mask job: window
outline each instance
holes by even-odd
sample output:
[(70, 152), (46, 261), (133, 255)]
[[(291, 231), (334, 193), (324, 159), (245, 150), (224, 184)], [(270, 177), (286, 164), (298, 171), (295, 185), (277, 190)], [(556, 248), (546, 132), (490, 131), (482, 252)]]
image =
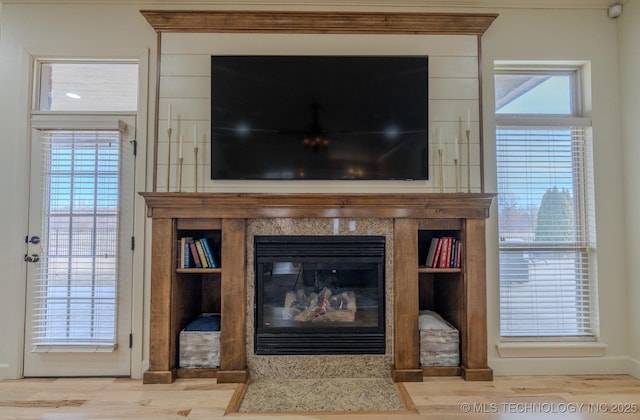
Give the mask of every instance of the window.
[(74, 111), (89, 112), (112, 111), (129, 111), (133, 112), (137, 110), (138, 81), (138, 64), (133, 62), (85, 62), (68, 61), (64, 62), (40, 62), (39, 75), (39, 94), (37, 109), (41, 111)]
[(498, 67), (495, 74), (497, 132), (496, 137), (498, 198), (500, 281), (500, 333), (504, 339), (531, 338), (547, 340), (588, 338), (595, 336), (597, 322), (592, 294), (595, 271), (595, 233), (593, 215), (591, 136), (590, 121), (581, 117), (580, 69), (528, 70)]
[(43, 270), (38, 286), (41, 302), (34, 332), (34, 343), (47, 345), (60, 344), (114, 344), (116, 340), (115, 322), (118, 269), (117, 259), (120, 158), (120, 133), (116, 131), (57, 131), (42, 131), (44, 199), (43, 206), (43, 228), (45, 233)]

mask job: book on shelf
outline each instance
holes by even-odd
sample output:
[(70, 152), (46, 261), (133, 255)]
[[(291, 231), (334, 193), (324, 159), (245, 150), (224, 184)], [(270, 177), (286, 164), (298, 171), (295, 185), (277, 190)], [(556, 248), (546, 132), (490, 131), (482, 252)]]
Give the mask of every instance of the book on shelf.
[(427, 253), (425, 264), (426, 267), (433, 268), (460, 268), (462, 248), (462, 242), (457, 238), (449, 236), (445, 236), (441, 237), (435, 237), (431, 239)]
[(456, 248), (455, 263), (454, 267), (459, 268), (461, 267), (461, 260), (462, 246), (462, 242), (459, 240), (457, 240), (456, 244)]
[(182, 268), (186, 268), (190, 267), (191, 263), (191, 256), (189, 251), (189, 247), (188, 243), (193, 238), (189, 237), (184, 237), (180, 239), (180, 245), (179, 252), (180, 256), (179, 267)]
[(202, 265), (202, 268), (209, 268), (209, 266), (208, 262), (204, 253), (204, 248), (203, 250), (201, 239), (197, 239), (199, 240), (195, 240), (196, 249)]
[(443, 236), (442, 241), (442, 246), (438, 264), (438, 268), (443, 268), (447, 267), (448, 261), (447, 262), (448, 250), (448, 238)]
[(451, 242), (449, 248), (448, 268), (455, 268), (455, 254), (457, 246), (457, 239), (455, 238), (451, 238)]
[[(192, 265), (196, 268), (202, 268), (203, 266), (199, 255), (196, 248), (196, 244), (194, 240), (191, 238), (188, 242), (188, 246), (191, 253), (194, 264)], [(185, 266), (187, 267), (182, 267), (185, 268), (191, 268), (191, 266)]]
[(192, 237), (182, 237), (178, 242), (178, 259), (177, 263), (178, 267), (183, 269), (192, 268), (217, 268), (218, 265), (213, 252), (213, 246), (208, 238), (201, 238), (195, 239)]
[(210, 243), (208, 238), (202, 238), (201, 241), (204, 251), (206, 257), (211, 268), (217, 268), (218, 266), (217, 262), (213, 253), (211, 244)]
[(436, 238), (432, 238), (432, 239), (429, 247), (425, 264), (428, 267), (434, 267), (434, 264), (437, 264), (437, 260), (439, 253), (439, 246), (441, 245), (440, 238)]

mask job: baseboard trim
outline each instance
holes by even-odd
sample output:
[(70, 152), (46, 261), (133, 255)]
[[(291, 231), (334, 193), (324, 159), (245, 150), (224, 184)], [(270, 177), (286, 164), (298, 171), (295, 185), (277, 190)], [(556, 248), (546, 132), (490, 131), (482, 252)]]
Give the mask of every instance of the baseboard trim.
[(498, 357), (489, 359), (489, 366), (493, 369), (495, 376), (538, 375), (580, 375), (603, 374), (629, 374), (635, 376), (640, 374), (640, 364), (635, 363), (635, 374), (630, 362), (630, 358), (625, 356), (599, 357), (596, 362), (593, 358), (578, 357), (580, 358), (564, 358), (560, 357), (552, 358), (500, 358)]
[(629, 358), (629, 371), (628, 373), (636, 378), (640, 379), (640, 361), (634, 358)]
[(166, 371), (151, 371), (147, 370), (143, 375), (143, 384), (169, 384), (174, 382), (176, 378), (176, 369)]
[(217, 370), (217, 383), (246, 383), (249, 377), (249, 373), (247, 369), (242, 370)]
[(423, 370), (420, 368), (416, 369), (392, 369), (391, 373), (393, 382), (423, 382)]
[(493, 370), (490, 368), (474, 368), (472, 369), (462, 366), (462, 377), (467, 381), (493, 381)]
[(502, 358), (541, 358), (562, 357), (566, 358), (581, 357), (603, 357), (606, 353), (607, 345), (599, 342), (502, 342), (496, 345), (497, 354)]
[(0, 379), (18, 379), (22, 376), (20, 372), (16, 372), (15, 369), (11, 369), (10, 370), (11, 366), (9, 363), (0, 363)]

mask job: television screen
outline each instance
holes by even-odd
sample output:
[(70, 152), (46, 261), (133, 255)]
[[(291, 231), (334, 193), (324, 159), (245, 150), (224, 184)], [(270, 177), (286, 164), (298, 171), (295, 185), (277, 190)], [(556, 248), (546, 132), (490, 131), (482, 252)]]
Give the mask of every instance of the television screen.
[(270, 180), (426, 180), (428, 172), (428, 56), (211, 56), (211, 178), (215, 180), (237, 180), (241, 179)]

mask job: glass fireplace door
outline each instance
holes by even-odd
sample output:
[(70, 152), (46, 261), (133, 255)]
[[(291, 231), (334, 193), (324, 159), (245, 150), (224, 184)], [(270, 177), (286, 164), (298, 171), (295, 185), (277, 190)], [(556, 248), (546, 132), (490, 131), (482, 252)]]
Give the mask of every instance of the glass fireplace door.
[(320, 237), (284, 237), (277, 238), (277, 250), (270, 249), (275, 237), (256, 237), (256, 354), (383, 354), (385, 350), (384, 329), (384, 237)]

